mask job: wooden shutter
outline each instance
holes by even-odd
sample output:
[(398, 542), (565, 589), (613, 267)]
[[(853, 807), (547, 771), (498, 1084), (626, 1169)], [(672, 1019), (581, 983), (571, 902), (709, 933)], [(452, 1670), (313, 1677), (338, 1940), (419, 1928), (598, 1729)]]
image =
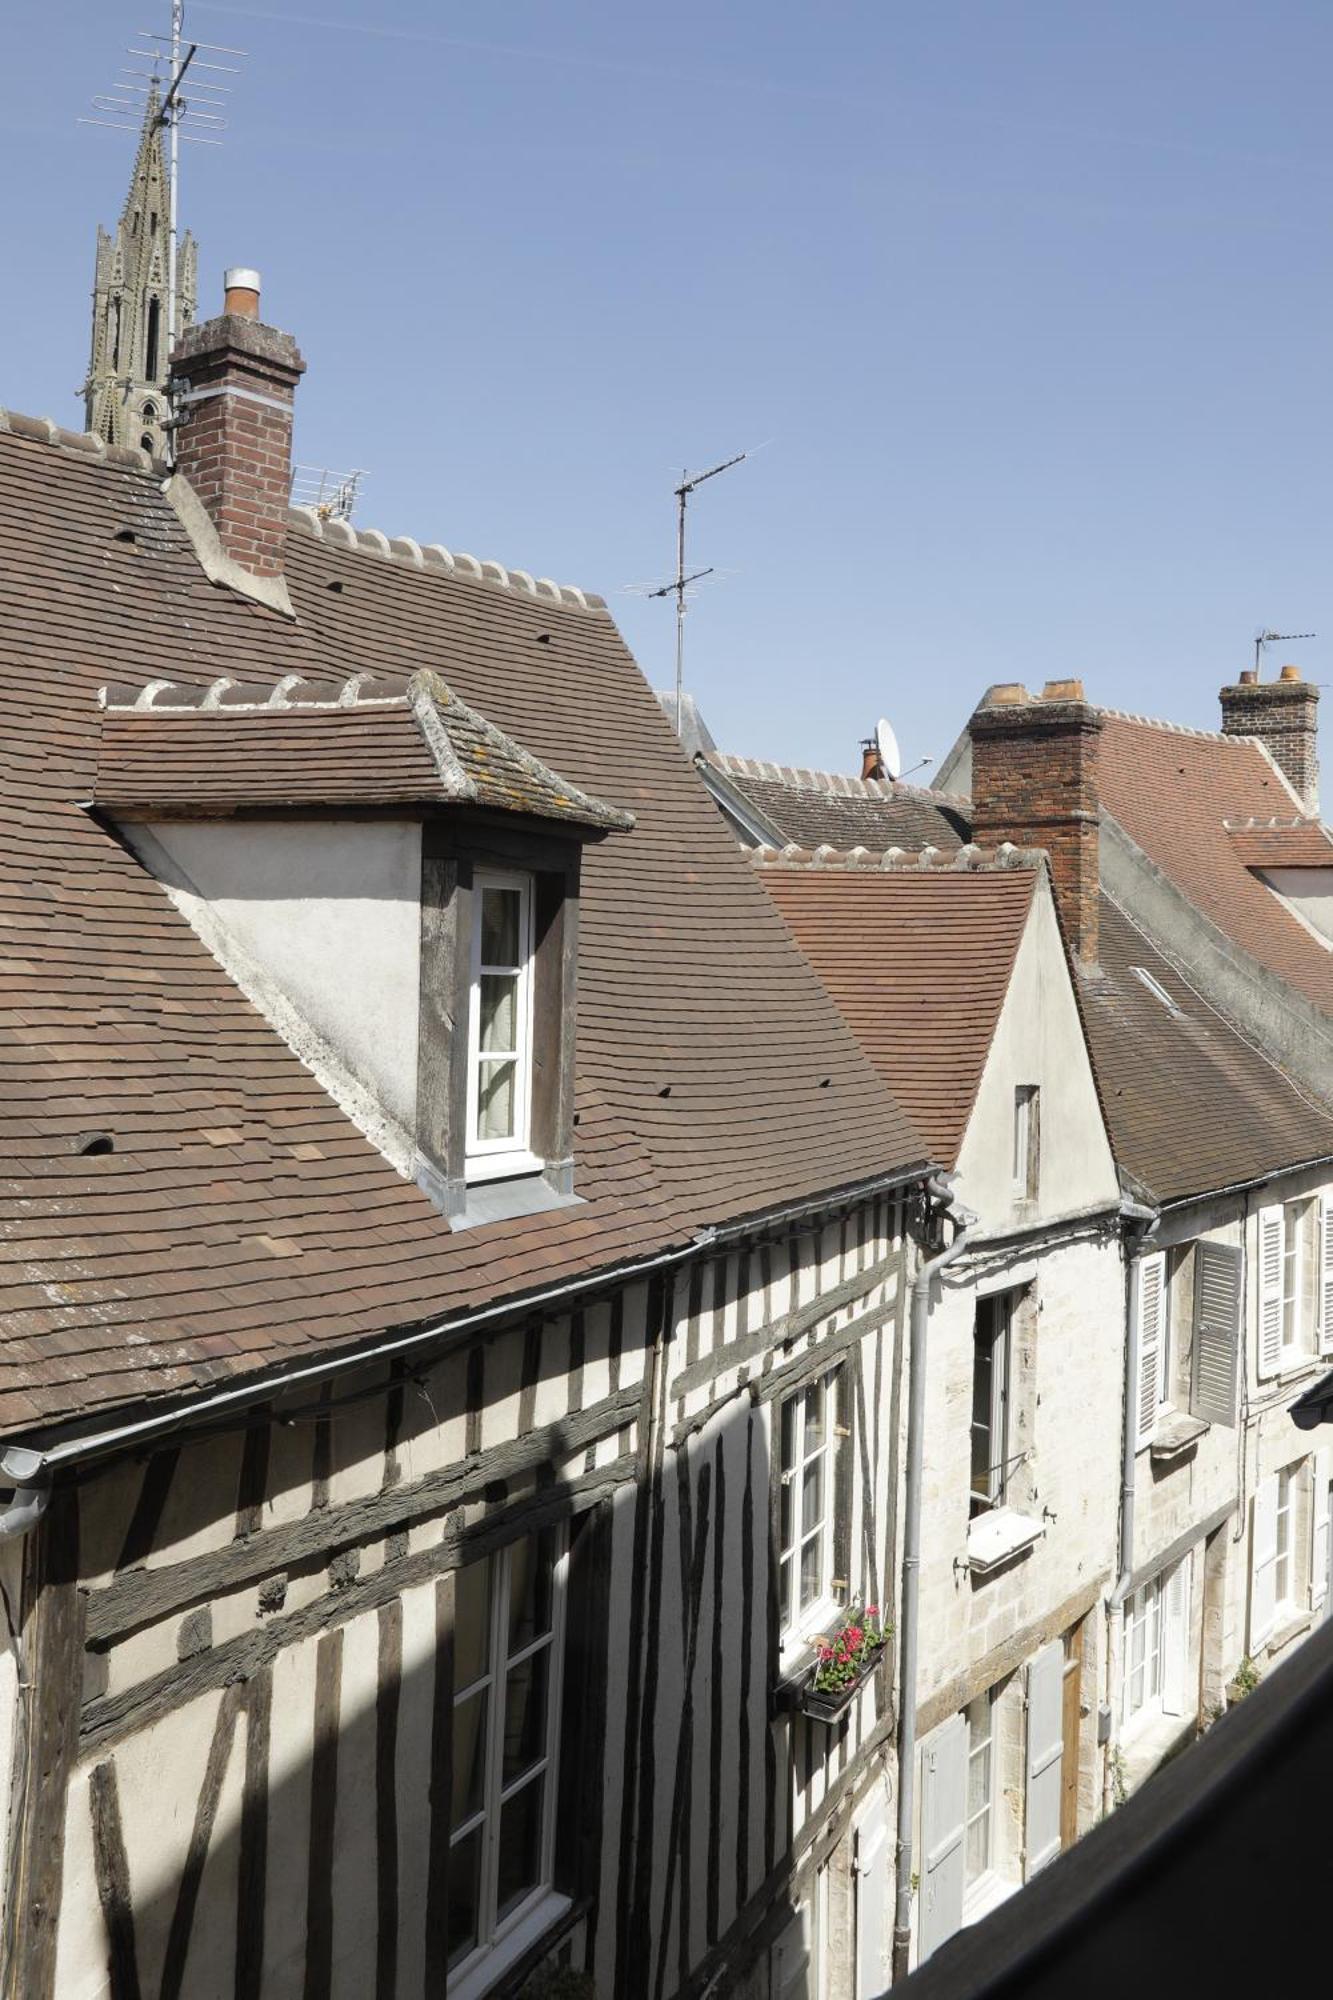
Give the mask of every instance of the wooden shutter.
[(1242, 1251), (1236, 1246), (1200, 1241), (1195, 1245), (1195, 1278), (1190, 1413), (1213, 1424), (1233, 1427), (1236, 1417), (1237, 1377), (1243, 1304)]
[(1320, 1334), (1319, 1338), (1320, 1352), (1326, 1354), (1333, 1353), (1333, 1195), (1324, 1195), (1319, 1214), (1319, 1294), (1318, 1305)]
[(1273, 1631), (1276, 1620), (1276, 1577), (1278, 1477), (1274, 1475), (1257, 1486), (1252, 1502), (1249, 1649), (1252, 1655), (1265, 1643)]
[(1141, 1448), (1149, 1442), (1156, 1422), (1165, 1294), (1165, 1256), (1157, 1251), (1139, 1260), (1135, 1267), (1136, 1342), (1137, 1360), (1135, 1409), (1136, 1447)]
[(856, 2000), (880, 2000), (888, 1986), (889, 1970), (886, 1947), (894, 1902), (894, 1886), (887, 1868), (890, 1853), (886, 1801), (883, 1786), (876, 1785), (870, 1807), (856, 1826)]
[(1061, 1847), (1060, 1819), (1062, 1784), (1064, 1647), (1058, 1639), (1041, 1648), (1027, 1667), (1027, 1719), (1025, 1873), (1028, 1880), (1058, 1853)]
[(1259, 1326), (1258, 1371), (1261, 1378), (1271, 1377), (1279, 1371), (1282, 1351), (1284, 1222), (1282, 1207), (1273, 1205), (1260, 1211), (1258, 1219), (1259, 1247)]
[(1186, 1555), (1162, 1581), (1162, 1700), (1164, 1713), (1171, 1715), (1182, 1715), (1187, 1711), (1189, 1613), (1190, 1609), (1190, 1560)]
[(929, 1736), (921, 1751), (921, 1811), (922, 1841), (918, 1935), (918, 1959), (923, 1961), (962, 1926), (966, 1855), (964, 1848), (968, 1737), (965, 1717), (961, 1713), (948, 1720)]
[(1329, 1495), (1330, 1479), (1333, 1475), (1333, 1452), (1325, 1446), (1313, 1455), (1312, 1541), (1311, 1558), (1311, 1605), (1316, 1611), (1325, 1604), (1329, 1587), (1330, 1555), (1330, 1510)]

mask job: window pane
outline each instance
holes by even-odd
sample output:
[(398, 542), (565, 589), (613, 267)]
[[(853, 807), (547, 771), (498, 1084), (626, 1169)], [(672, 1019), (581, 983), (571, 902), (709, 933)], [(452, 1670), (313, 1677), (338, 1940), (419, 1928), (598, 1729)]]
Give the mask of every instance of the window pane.
[(824, 1519), (824, 1458), (821, 1454), (806, 1465), (802, 1477), (802, 1529), (807, 1531), (816, 1526)]
[(823, 1583), (823, 1534), (817, 1534), (804, 1544), (801, 1554), (801, 1604), (802, 1610), (819, 1599), (822, 1593)]
[(456, 1572), (455, 1594), (454, 1689), (461, 1693), (487, 1673), (489, 1665), (491, 1598), (491, 1562), (483, 1559)]
[(789, 1555), (782, 1560), (779, 1571), (780, 1621), (784, 1629), (790, 1621), (792, 1609), (791, 1600), (792, 1586), (793, 1558)]
[(481, 960), (483, 966), (517, 967), (519, 959), (520, 915), (520, 891), (512, 888), (485, 887), (482, 894)]
[(500, 1920), (539, 1883), (542, 1815), (545, 1781), (544, 1775), (536, 1778), (520, 1790), (502, 1807), (499, 1833), (497, 1913)]
[(983, 1318), (979, 1313), (975, 1342), (971, 1442), (971, 1490), (975, 1496), (989, 1497), (991, 1489), (991, 1427), (993, 1348), (990, 1316), (988, 1312)]
[(804, 1451), (808, 1455), (824, 1444), (826, 1433), (826, 1407), (825, 1384), (822, 1379), (808, 1386), (805, 1395), (805, 1424)]
[(448, 1963), (451, 1968), (478, 1944), (479, 1938), (481, 1854), (481, 1828), (451, 1846), (448, 1867), (447, 1922)]
[(511, 1059), (483, 1061), (479, 1069), (477, 1130), (480, 1139), (502, 1139), (514, 1136), (516, 1062)]
[(779, 1490), (779, 1510), (780, 1514), (779, 1545), (780, 1553), (785, 1554), (792, 1546), (794, 1529), (793, 1518), (793, 1486), (789, 1477), (782, 1481)]
[(517, 974), (482, 974), (480, 981), (479, 1047), (484, 1052), (513, 1053), (517, 1047)]
[(796, 1461), (796, 1440), (798, 1405), (799, 1399), (794, 1396), (783, 1403), (781, 1413), (781, 1470), (788, 1473), (794, 1469)]
[(983, 1813), (980, 1817), (969, 1823), (967, 1830), (966, 1863), (966, 1875), (969, 1883), (975, 1882), (989, 1867), (989, 1842), (990, 1822), (988, 1813)]
[(483, 1802), (486, 1755), (486, 1724), (490, 1689), (484, 1688), (455, 1705), (453, 1723), (451, 1827), (458, 1827), (479, 1810)]
[(511, 1657), (551, 1629), (553, 1580), (556, 1557), (555, 1535), (551, 1530), (544, 1530), (513, 1545), (508, 1554), (509, 1576), (507, 1655)]
[(550, 1648), (544, 1647), (508, 1671), (503, 1756), (502, 1783), (505, 1787), (545, 1754), (547, 1699)]

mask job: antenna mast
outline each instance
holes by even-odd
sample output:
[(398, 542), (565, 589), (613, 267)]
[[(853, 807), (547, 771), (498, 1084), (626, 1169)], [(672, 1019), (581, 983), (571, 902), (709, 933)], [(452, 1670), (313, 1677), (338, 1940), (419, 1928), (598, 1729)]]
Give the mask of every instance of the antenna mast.
[(744, 452), (693, 477), (683, 470), (681, 482), (673, 491), (677, 502), (676, 574), (675, 581), (648, 593), (652, 597), (676, 596), (675, 724), (678, 738), (682, 730), (683, 692), (684, 627), (687, 585), (713, 573), (711, 566), (686, 576), (685, 569), (686, 510), (689, 496), (704, 482), (744, 461), (751, 454)]
[(1281, 634), (1268, 629), (1262, 629), (1255, 637), (1255, 672), (1257, 680), (1261, 671), (1262, 652), (1265, 646), (1271, 643), (1283, 643), (1290, 641), (1317, 637), (1316, 633), (1312, 632), (1297, 634)]
[[(140, 30), (141, 39), (156, 46), (127, 48), (130, 55), (148, 61), (149, 69), (123, 67), (110, 91), (92, 97), (92, 108), (106, 116), (78, 118), (80, 123), (100, 125), (136, 134), (141, 126), (134, 121), (155, 92), (160, 99), (154, 123), (167, 134), (167, 299), (168, 351), (174, 347), (180, 331), (177, 275), (179, 158), (179, 141), (218, 146), (228, 125), (224, 114), (233, 86), (203, 79), (203, 73), (239, 75), (239, 63), (222, 64), (205, 58), (220, 55), (245, 58), (245, 50), (185, 40), (183, 0), (170, 0), (170, 32)], [(188, 71), (191, 76), (189, 100), (182, 89)]]

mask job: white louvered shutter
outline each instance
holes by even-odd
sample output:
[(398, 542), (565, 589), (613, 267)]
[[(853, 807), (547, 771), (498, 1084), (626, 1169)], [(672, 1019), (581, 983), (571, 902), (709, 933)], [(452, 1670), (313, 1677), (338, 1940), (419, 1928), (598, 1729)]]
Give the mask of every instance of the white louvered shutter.
[(1218, 1426), (1233, 1426), (1236, 1419), (1237, 1379), (1240, 1352), (1243, 1296), (1241, 1249), (1235, 1246), (1202, 1241), (1195, 1245), (1195, 1285), (1190, 1408), (1192, 1414)]
[(922, 1841), (918, 1941), (918, 1959), (923, 1961), (962, 1926), (966, 1855), (964, 1847), (968, 1740), (966, 1718), (960, 1713), (941, 1725), (923, 1745), (921, 1755), (921, 1795)]
[(1188, 1647), (1191, 1567), (1188, 1555), (1177, 1564), (1163, 1581), (1162, 1673), (1163, 1709), (1167, 1715), (1183, 1715), (1188, 1707)]
[(1280, 1370), (1282, 1345), (1284, 1220), (1281, 1206), (1273, 1206), (1260, 1211), (1258, 1219), (1259, 1247), (1259, 1322), (1258, 1371), (1261, 1378), (1271, 1377)]
[(1064, 1648), (1058, 1639), (1041, 1648), (1027, 1668), (1027, 1719), (1025, 1872), (1027, 1880), (1057, 1855), (1061, 1848), (1060, 1821), (1062, 1781)]
[(1249, 1650), (1253, 1654), (1265, 1643), (1273, 1631), (1276, 1620), (1276, 1579), (1278, 1478), (1274, 1475), (1257, 1486), (1252, 1503), (1250, 1615), (1249, 1624)]
[(1320, 1227), (1319, 1285), (1320, 1353), (1333, 1354), (1333, 1195), (1324, 1195), (1319, 1217)]
[(1333, 1476), (1333, 1452), (1325, 1446), (1313, 1455), (1312, 1543), (1311, 1556), (1311, 1605), (1317, 1611), (1327, 1603), (1330, 1577), (1330, 1480)]
[(876, 1788), (871, 1807), (856, 1828), (856, 2000), (880, 2000), (889, 1983), (888, 1944), (890, 1916), (894, 1905), (893, 1885), (887, 1867), (890, 1854), (886, 1800), (882, 1786)]
[(1135, 1268), (1136, 1339), (1137, 1357), (1135, 1411), (1136, 1447), (1141, 1448), (1149, 1442), (1156, 1422), (1165, 1302), (1165, 1256), (1161, 1251), (1140, 1259)]

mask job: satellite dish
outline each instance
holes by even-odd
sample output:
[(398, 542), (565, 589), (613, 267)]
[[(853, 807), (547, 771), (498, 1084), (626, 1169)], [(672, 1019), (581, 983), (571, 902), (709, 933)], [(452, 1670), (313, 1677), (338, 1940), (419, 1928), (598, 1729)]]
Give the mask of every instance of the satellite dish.
[(902, 764), (901, 755), (895, 733), (887, 719), (880, 717), (875, 727), (874, 738), (881, 769), (885, 778), (891, 781), (897, 780), (901, 773)]

